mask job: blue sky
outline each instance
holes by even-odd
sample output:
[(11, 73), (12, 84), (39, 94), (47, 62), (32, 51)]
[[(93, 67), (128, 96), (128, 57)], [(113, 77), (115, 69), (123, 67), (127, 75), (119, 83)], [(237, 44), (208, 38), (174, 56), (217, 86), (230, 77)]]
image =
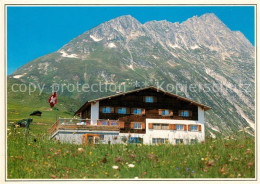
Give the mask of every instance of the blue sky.
[(144, 23), (151, 20), (167, 20), (171, 22), (182, 22), (193, 16), (197, 15), (199, 16), (205, 13), (214, 13), (221, 20), (232, 30), (238, 30), (242, 32), (253, 45), (255, 45), (255, 24), (254, 26), (255, 18), (255, 10), (253, 6), (196, 6), (169, 6), (137, 7), (130, 6), (126, 7), (56, 7), (13, 7), (9, 6), (7, 9), (7, 63), (8, 76), (18, 68), (30, 61), (36, 58), (56, 51), (75, 37), (92, 28), (104, 22), (119, 16), (129, 14), (136, 18), (139, 22)]

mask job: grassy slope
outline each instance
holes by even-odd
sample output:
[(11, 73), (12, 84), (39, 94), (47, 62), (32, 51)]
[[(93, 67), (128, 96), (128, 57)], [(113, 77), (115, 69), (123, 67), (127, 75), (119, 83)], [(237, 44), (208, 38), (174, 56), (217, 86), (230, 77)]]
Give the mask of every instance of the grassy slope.
[[(51, 91), (49, 94), (43, 93), (39, 96), (39, 91), (36, 91), (30, 95), (28, 92), (22, 93), (24, 92), (13, 92), (11, 87), (13, 83), (22, 84), (19, 80), (8, 78), (8, 98), (7, 107), (8, 113), (7, 111), (8, 122), (14, 122), (23, 119), (28, 118), (30, 113), (36, 110), (42, 111), (42, 117), (33, 116), (34, 123), (35, 122), (48, 123), (46, 124), (54, 123), (56, 118), (56, 111), (51, 109), (49, 105), (48, 100), (51, 94)], [(68, 97), (58, 96), (58, 102), (55, 107), (59, 110), (57, 112), (59, 117), (73, 117), (75, 111), (80, 107), (80, 103), (76, 100), (72, 99)]]
[[(62, 144), (49, 139), (41, 125), (32, 125), (30, 135), (26, 145), (22, 127), (17, 129), (15, 134), (14, 130), (8, 130), (8, 179), (25, 178), (43, 178), (47, 179), (88, 178), (163, 178), (254, 178), (255, 174), (255, 169), (254, 160), (255, 156), (254, 151), (254, 140), (252, 137), (234, 136), (238, 140), (215, 139), (217, 140), (206, 139), (206, 143), (191, 145), (180, 145), (176, 146), (170, 145), (142, 145), (138, 144), (116, 145), (102, 145), (86, 146), (70, 144)], [(84, 152), (79, 152), (77, 148), (83, 148)], [(129, 168), (128, 164), (133, 164), (134, 168)], [(112, 168), (112, 166), (119, 166), (118, 170)], [(33, 138), (37, 139), (36, 143)]]

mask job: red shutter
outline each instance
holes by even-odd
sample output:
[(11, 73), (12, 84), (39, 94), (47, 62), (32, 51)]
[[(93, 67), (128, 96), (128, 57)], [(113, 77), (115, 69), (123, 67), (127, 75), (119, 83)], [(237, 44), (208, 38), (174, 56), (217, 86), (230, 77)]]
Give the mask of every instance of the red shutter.
[(115, 113), (119, 113), (118, 112), (119, 107), (115, 107)]
[(173, 124), (173, 130), (176, 130), (176, 124)]
[(159, 109), (158, 111), (159, 115), (162, 115), (162, 109)]
[(126, 114), (130, 114), (130, 108), (126, 108)]
[(157, 101), (157, 97), (155, 96), (153, 96), (153, 99), (156, 104)]
[(146, 124), (144, 123), (146, 122), (142, 122), (141, 129), (145, 129)]
[(187, 129), (187, 125), (183, 125), (184, 127), (184, 131), (188, 130)]
[(134, 124), (135, 123), (131, 122), (130, 127), (132, 129), (134, 129)]
[(192, 111), (189, 111), (189, 117), (192, 117)]
[(191, 129), (189, 124), (188, 127), (188, 131), (192, 130)]
[(114, 107), (110, 107), (111, 109), (111, 113), (114, 113)]
[(119, 122), (119, 126), (121, 130), (122, 129), (124, 128), (124, 122)]
[(145, 115), (145, 109), (142, 109), (142, 115)]
[(151, 123), (149, 123), (148, 126), (149, 129), (153, 129), (153, 124)]
[(198, 125), (198, 131), (201, 131), (201, 125)]
[(99, 112), (102, 113), (102, 109), (103, 107), (102, 105), (99, 109)]

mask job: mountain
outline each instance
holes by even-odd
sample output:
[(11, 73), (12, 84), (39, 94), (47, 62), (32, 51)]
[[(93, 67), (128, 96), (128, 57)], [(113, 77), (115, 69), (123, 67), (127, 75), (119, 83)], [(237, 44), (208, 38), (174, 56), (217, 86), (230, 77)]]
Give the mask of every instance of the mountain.
[[(9, 76), (25, 82), (35, 82), (46, 85), (47, 91), (53, 83), (66, 84), (70, 83), (91, 84), (100, 82), (112, 85), (126, 85), (128, 89), (132, 88), (136, 81), (154, 85), (159, 84), (166, 90), (208, 105), (213, 108), (206, 113), (207, 130), (213, 136), (219, 133), (228, 134), (250, 125), (249, 133), (254, 134), (255, 100), (255, 69), (255, 48), (240, 31), (232, 31), (217, 17), (213, 14), (205, 14), (199, 17), (195, 16), (181, 23), (173, 23), (165, 20), (161, 21), (152, 21), (142, 24), (130, 15), (121, 16), (101, 24), (87, 31), (75, 38), (55, 52), (38, 58), (26, 64)], [(112, 93), (77, 92), (71, 93), (65, 89), (62, 94), (78, 99), (83, 103), (87, 100)], [(195, 86), (196, 90), (191, 90), (189, 86)], [(186, 85), (189, 90), (184, 90)], [(177, 86), (182, 89), (181, 93)]]

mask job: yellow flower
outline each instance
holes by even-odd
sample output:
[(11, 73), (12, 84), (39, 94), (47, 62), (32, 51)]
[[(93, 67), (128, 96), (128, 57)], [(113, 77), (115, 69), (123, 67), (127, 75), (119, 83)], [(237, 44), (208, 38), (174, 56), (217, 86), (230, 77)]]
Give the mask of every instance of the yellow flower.
[(209, 159), (207, 157), (203, 160), (207, 161)]
[(48, 158), (51, 158), (49, 155)]
[(89, 155), (92, 155), (92, 152), (89, 152)]
[(48, 162), (45, 162), (46, 165), (48, 165)]
[(74, 135), (76, 132), (73, 132)]
[(28, 144), (29, 147), (31, 144)]
[(94, 167), (94, 165), (96, 164), (92, 163), (91, 166)]

